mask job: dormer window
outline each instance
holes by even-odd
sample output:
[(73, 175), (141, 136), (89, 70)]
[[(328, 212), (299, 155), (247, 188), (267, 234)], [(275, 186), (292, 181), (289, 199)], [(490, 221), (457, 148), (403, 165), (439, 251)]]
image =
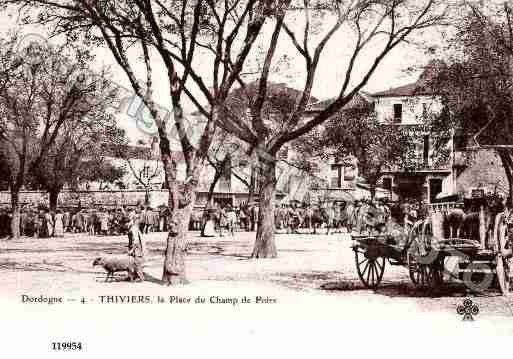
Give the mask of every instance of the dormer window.
[(393, 121), (395, 123), (401, 123), (402, 121), (402, 104), (394, 104), (393, 106), (393, 110), (394, 114)]

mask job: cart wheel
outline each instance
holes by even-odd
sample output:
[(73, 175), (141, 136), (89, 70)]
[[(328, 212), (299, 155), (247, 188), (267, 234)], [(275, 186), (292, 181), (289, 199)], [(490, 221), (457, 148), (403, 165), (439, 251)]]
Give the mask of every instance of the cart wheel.
[(503, 257), (502, 253), (505, 248), (506, 240), (506, 231), (507, 227), (504, 221), (505, 217), (503, 213), (497, 215), (495, 224), (494, 233), (498, 237), (495, 240), (496, 264), (496, 271), (497, 277), (501, 291), (503, 295), (509, 295), (509, 264), (507, 259)]
[(431, 258), (435, 252), (431, 252), (428, 256), (422, 257), (419, 252), (419, 246), (417, 240), (414, 240), (411, 245), (407, 253), (407, 264), (410, 278), (415, 287), (422, 289), (432, 289), (443, 282), (443, 265), (439, 258)]
[(358, 275), (360, 279), (366, 288), (372, 289), (376, 289), (380, 283), (382, 279), (384, 273), (385, 267), (385, 257), (372, 257), (368, 256), (366, 252), (358, 248), (355, 248), (355, 259)]
[(408, 253), (408, 263), (409, 275), (412, 282), (417, 288), (427, 288), (432, 287), (434, 280), (434, 275), (431, 266), (425, 264), (421, 264), (416, 261), (414, 255)]
[(441, 258), (437, 258), (429, 267), (432, 277), (432, 286), (438, 286), (442, 284), (443, 284), (443, 274), (444, 268), (443, 259)]

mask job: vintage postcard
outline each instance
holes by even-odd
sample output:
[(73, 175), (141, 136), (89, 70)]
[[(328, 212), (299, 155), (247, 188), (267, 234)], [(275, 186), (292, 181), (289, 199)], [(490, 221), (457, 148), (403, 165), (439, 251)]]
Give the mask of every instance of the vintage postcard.
[(0, 0), (0, 343), (7, 356), (143, 357), (154, 354), (175, 357), (241, 357), (398, 356), (433, 357), (435, 351), (469, 357), (501, 354), (513, 332), (513, 1), (417, 0)]

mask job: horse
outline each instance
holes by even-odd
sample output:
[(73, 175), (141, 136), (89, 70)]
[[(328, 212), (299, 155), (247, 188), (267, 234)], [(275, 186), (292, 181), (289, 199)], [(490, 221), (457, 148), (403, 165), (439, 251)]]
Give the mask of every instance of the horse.
[[(497, 214), (503, 211), (503, 204), (499, 197), (493, 196), (489, 196), (483, 200), (476, 202), (475, 200), (469, 201), (465, 203), (463, 208), (452, 208), (442, 212), (437, 212), (439, 223), (436, 227), (440, 229), (433, 231), (435, 235), (444, 238), (465, 238), (480, 242), (481, 238), (480, 230), (484, 229), (485, 241), (485, 246), (489, 247), (491, 243), (487, 243), (491, 240), (495, 219)], [(481, 216), (481, 207), (483, 211)]]
[(321, 228), (323, 222), (324, 224), (327, 220), (327, 214), (324, 208), (323, 208), (319, 205), (318, 205), (314, 207), (313, 212), (311, 218), (311, 224), (313, 228), (313, 232), (314, 234), (317, 232), (317, 228)]

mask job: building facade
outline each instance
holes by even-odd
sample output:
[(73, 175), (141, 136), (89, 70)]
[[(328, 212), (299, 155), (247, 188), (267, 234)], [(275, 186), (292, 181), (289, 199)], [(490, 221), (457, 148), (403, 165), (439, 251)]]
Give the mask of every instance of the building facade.
[[(380, 182), (381, 187), (389, 193), (392, 200), (397, 201), (419, 200), (430, 203), (441, 193), (454, 193), (454, 185), (453, 170), (450, 159), (452, 155), (447, 156), (448, 160), (444, 161), (437, 161), (435, 157), (441, 152), (439, 148), (434, 148), (435, 140), (430, 129), (429, 120), (434, 116), (438, 116), (443, 108), (440, 98), (423, 86), (423, 82), (419, 80), (414, 83), (372, 94), (373, 101), (377, 119), (380, 123), (396, 126), (402, 131), (407, 133), (412, 145), (413, 150), (408, 161), (408, 167), (404, 166), (389, 168), (384, 172)], [(452, 139), (447, 145), (446, 151), (452, 151)]]
[[(483, 188), (488, 192), (498, 192), (506, 196), (508, 191), (508, 183), (500, 158), (494, 150), (480, 148), (471, 150), (461, 145), (455, 130), (447, 141), (437, 141), (437, 132), (431, 129), (431, 120), (439, 116), (444, 109), (441, 98), (426, 85), (431, 69), (429, 65), (416, 82), (375, 93), (359, 92), (347, 106), (365, 106), (373, 111), (379, 123), (388, 126), (396, 126), (398, 130), (406, 134), (412, 149), (408, 154), (408, 162), (400, 165), (385, 169), (377, 184), (378, 188), (376, 195), (386, 196), (392, 200), (401, 202), (413, 200), (429, 203), (444, 195), (459, 194), (465, 195), (475, 188)], [(338, 164), (333, 158), (322, 172), (325, 177), (329, 177), (330, 187), (349, 191), (356, 187), (361, 187), (358, 175), (358, 162), (347, 167), (347, 161)], [(328, 106), (334, 100), (327, 100), (310, 107), (314, 114)]]

